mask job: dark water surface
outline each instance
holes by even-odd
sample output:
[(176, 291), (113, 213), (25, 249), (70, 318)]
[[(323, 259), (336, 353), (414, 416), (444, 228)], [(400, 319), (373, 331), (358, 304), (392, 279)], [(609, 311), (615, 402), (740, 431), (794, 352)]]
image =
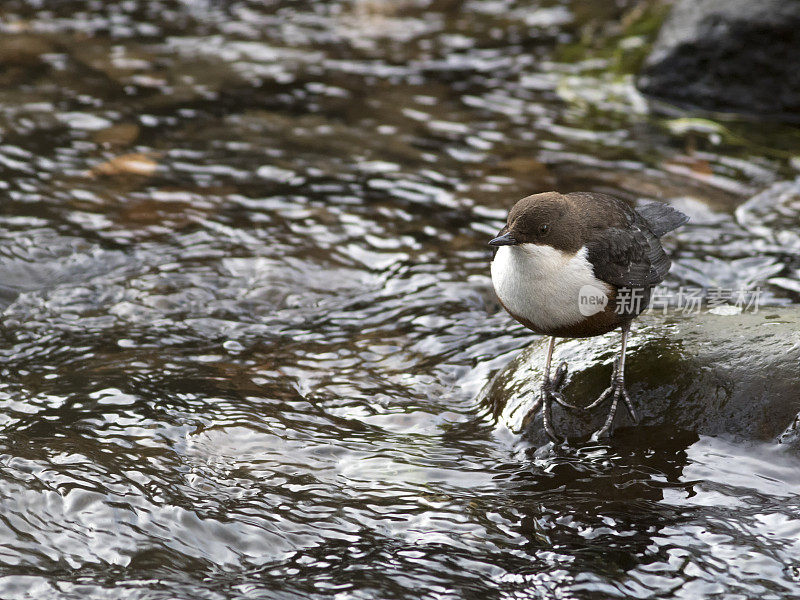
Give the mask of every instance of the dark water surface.
[(550, 189), (607, 191), (626, 198), (670, 200), (693, 216), (693, 224), (669, 240), (676, 263), (667, 285), (761, 285), (768, 304), (799, 300), (800, 248), (777, 247), (737, 219), (733, 210), (753, 193), (800, 174), (800, 133), (784, 126), (653, 116), (629, 78), (646, 50), (664, 7), (655, 2), (457, 0), (332, 2), (7, 0), (0, 5), (0, 295), (7, 306), (0, 324), (0, 598), (593, 598), (780, 598), (800, 595), (800, 461), (769, 446), (752, 447), (671, 430), (646, 431), (599, 445), (537, 453), (493, 424), (475, 398), (489, 377), (533, 338), (499, 310), (489, 284), (487, 238), (498, 230), (508, 207), (522, 195)]

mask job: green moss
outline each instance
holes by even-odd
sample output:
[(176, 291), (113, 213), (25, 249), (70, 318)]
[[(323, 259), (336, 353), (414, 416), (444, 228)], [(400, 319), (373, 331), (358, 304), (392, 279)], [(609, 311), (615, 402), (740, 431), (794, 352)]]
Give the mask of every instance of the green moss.
[(637, 72), (648, 53), (669, 10), (669, 6), (660, 0), (652, 0), (637, 4), (626, 12), (621, 14), (616, 22), (601, 29), (597, 23), (603, 22), (594, 11), (589, 10), (584, 5), (583, 10), (575, 10), (578, 21), (577, 40), (572, 43), (564, 44), (557, 49), (556, 60), (569, 63), (574, 63), (592, 59), (604, 59), (607, 64), (603, 70), (624, 74)]

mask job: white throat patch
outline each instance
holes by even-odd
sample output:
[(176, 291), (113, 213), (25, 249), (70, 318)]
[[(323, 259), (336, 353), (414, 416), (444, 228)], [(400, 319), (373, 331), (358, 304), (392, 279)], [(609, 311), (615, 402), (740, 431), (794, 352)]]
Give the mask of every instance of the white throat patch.
[[(602, 296), (608, 297), (612, 287), (594, 276), (592, 265), (587, 258), (588, 252), (585, 246), (574, 254), (565, 253), (547, 245), (526, 243), (514, 246), (500, 246), (491, 265), (492, 280), (496, 292), (503, 305), (512, 313), (530, 322), (541, 334), (579, 323), (588, 316), (586, 306), (581, 304), (587, 285), (594, 289), (603, 307)], [(599, 311), (590, 309), (589, 314)]]

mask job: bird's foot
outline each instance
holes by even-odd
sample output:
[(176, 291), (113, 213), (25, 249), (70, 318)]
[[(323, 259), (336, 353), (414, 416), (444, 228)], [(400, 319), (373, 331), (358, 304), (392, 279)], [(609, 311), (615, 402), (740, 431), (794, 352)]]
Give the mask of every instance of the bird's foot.
[(567, 367), (567, 362), (562, 362), (557, 368), (553, 378), (549, 378), (544, 381), (541, 388), (539, 397), (534, 405), (530, 410), (523, 420), (523, 427), (528, 425), (540, 408), (542, 408), (543, 425), (547, 437), (554, 443), (559, 444), (566, 440), (558, 436), (553, 427), (551, 415), (552, 403), (555, 402), (566, 409), (579, 410), (579, 408), (571, 404), (565, 400), (562, 391), (566, 381)]
[(553, 378), (545, 380), (542, 386), (541, 391), (542, 399), (546, 396), (550, 396), (551, 400), (555, 402), (566, 409), (575, 410), (580, 410), (580, 408), (566, 401), (563, 395), (562, 390), (566, 382), (566, 377), (568, 366), (565, 361), (560, 363)]
[(630, 397), (624, 385), (624, 381), (615, 377), (609, 387), (593, 402), (585, 407), (585, 410), (590, 410), (602, 404), (609, 399), (611, 400), (611, 406), (607, 417), (602, 427), (591, 435), (591, 439), (595, 441), (608, 435), (611, 429), (612, 425), (620, 399), (622, 400), (634, 424), (639, 424), (639, 419)]

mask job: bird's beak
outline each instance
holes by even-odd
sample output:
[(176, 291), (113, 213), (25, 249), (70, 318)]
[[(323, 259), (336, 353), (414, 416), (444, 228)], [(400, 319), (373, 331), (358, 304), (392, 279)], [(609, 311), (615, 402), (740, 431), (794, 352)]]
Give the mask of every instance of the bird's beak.
[(508, 232), (491, 240), (488, 243), (493, 246), (515, 245), (519, 242)]

